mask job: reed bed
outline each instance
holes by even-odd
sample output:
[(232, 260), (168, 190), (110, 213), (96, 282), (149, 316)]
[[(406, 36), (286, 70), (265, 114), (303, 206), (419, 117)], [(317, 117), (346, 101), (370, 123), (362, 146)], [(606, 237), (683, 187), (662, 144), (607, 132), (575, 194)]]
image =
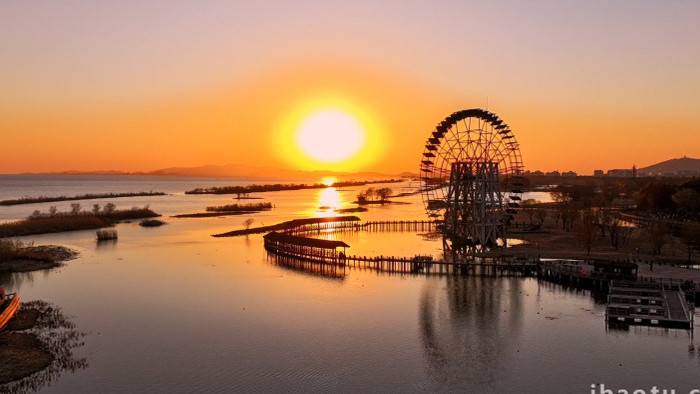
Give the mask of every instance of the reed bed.
[(240, 211), (249, 212), (253, 212), (271, 210), (273, 207), (272, 203), (268, 202), (264, 203), (238, 204), (234, 204), (219, 206), (211, 206), (206, 208), (206, 212), (242, 212)]
[(42, 213), (37, 211), (29, 217), (18, 221), (0, 224), (0, 238), (17, 237), (22, 236), (80, 230), (86, 230), (95, 229), (112, 226), (117, 222), (125, 220), (132, 220), (157, 217), (161, 216), (147, 207), (140, 208), (136, 207), (126, 210), (119, 210), (113, 209), (113, 206), (97, 212), (57, 212), (53, 209), (48, 213)]
[(140, 222), (139, 225), (142, 227), (158, 227), (167, 224), (167, 223), (161, 220), (155, 219), (148, 219)]
[(128, 197), (160, 196), (167, 194), (166, 193), (150, 191), (148, 192), (122, 193), (110, 193), (88, 194), (73, 196), (53, 196), (25, 197), (17, 199), (0, 200), (0, 205), (6, 206), (28, 204), (65, 201), (83, 200), (94, 199), (106, 199)]
[(96, 233), (97, 241), (113, 240), (117, 240), (118, 238), (118, 232), (114, 229), (103, 229), (101, 230), (97, 230)]
[[(270, 192), (309, 189), (320, 189), (330, 187), (326, 184), (322, 183), (315, 183), (313, 184), (271, 184), (261, 185), (233, 186), (202, 188), (198, 188), (185, 192), (185, 194), (231, 194), (246, 195), (250, 193)], [(361, 186), (370, 184), (387, 183), (393, 183), (402, 182), (402, 179), (390, 179), (388, 180), (362, 181), (352, 181), (336, 182), (331, 185), (334, 187), (342, 187)]]

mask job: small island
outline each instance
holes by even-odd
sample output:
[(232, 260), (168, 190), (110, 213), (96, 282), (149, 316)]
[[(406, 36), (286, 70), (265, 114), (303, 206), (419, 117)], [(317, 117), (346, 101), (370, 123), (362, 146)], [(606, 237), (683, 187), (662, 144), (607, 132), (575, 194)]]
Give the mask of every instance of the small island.
[(219, 206), (211, 206), (206, 208), (206, 212), (174, 215), (173, 217), (180, 218), (192, 218), (211, 217), (248, 214), (264, 211), (270, 211), (273, 207), (272, 203), (265, 203), (239, 204), (234, 204)]
[(17, 199), (0, 200), (0, 205), (5, 206), (40, 203), (78, 200), (101, 199), (105, 199), (129, 197), (161, 196), (166, 195), (166, 193), (149, 191), (150, 192), (122, 193), (108, 193), (88, 194), (73, 196), (57, 196), (51, 197), (47, 196), (31, 197), (24, 197)]
[(216, 187), (206, 188), (198, 188), (185, 192), (185, 194), (235, 194), (239, 196), (246, 196), (251, 193), (271, 192), (297, 190), (310, 189), (321, 189), (331, 187), (342, 187), (361, 186), (370, 184), (393, 183), (403, 182), (405, 180), (399, 179), (390, 179), (386, 180), (360, 181), (349, 181), (335, 182), (330, 185), (324, 183), (304, 184), (276, 184), (237, 186)]
[(79, 230), (96, 229), (111, 226), (120, 221), (159, 217), (160, 215), (151, 210), (148, 206), (122, 210), (117, 210), (115, 204), (110, 203), (101, 208), (99, 204), (94, 204), (92, 211), (81, 211), (80, 204), (73, 202), (71, 212), (59, 212), (55, 207), (51, 207), (47, 213), (43, 213), (37, 210), (27, 218), (22, 220), (0, 224), (0, 238), (4, 238), (60, 232)]

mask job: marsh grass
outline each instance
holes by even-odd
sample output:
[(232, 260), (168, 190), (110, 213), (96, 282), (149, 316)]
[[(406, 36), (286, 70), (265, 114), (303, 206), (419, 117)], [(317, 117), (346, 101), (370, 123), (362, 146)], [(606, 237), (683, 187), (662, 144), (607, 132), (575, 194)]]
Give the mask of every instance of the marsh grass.
[(78, 200), (97, 199), (104, 199), (115, 198), (130, 197), (159, 196), (166, 195), (166, 193), (149, 191), (150, 192), (122, 193), (111, 193), (91, 194), (87, 194), (75, 196), (56, 196), (52, 197), (48, 196), (30, 197), (24, 197), (17, 199), (1, 200), (0, 204), (5, 206), (27, 204), (53, 202)]
[(149, 219), (147, 220), (143, 220), (138, 224), (142, 227), (158, 227), (167, 224), (167, 223), (161, 220), (155, 219)]
[(253, 212), (271, 210), (273, 207), (272, 203), (269, 202), (265, 203), (238, 204), (222, 205), (224, 206), (211, 206), (206, 208), (206, 212), (242, 212), (240, 211), (249, 212)]
[(101, 230), (97, 230), (96, 233), (97, 241), (114, 240), (118, 239), (118, 234), (116, 230), (114, 229), (103, 229)]
[(30, 217), (18, 221), (0, 224), (0, 238), (17, 237), (22, 236), (70, 231), (95, 229), (112, 226), (117, 222), (125, 220), (132, 220), (157, 217), (161, 216), (147, 207), (140, 208), (136, 207), (128, 210), (116, 210), (112, 203), (110, 208), (97, 212), (56, 212), (54, 207), (46, 214), (36, 211)]
[[(235, 194), (243, 196), (252, 193), (283, 191), (310, 189), (318, 189), (330, 187), (323, 183), (316, 183), (314, 184), (270, 184), (262, 185), (232, 186), (204, 188), (198, 188), (185, 192), (185, 194)], [(336, 188), (343, 187), (360, 186), (369, 184), (390, 183), (395, 183), (402, 182), (402, 179), (390, 179), (388, 180), (364, 181), (352, 181), (336, 182), (331, 186)]]
[(43, 262), (51, 264), (55, 263), (56, 259), (53, 255), (46, 250), (46, 247), (34, 247), (33, 243), (26, 243), (16, 240), (0, 239), (0, 263), (4, 263), (19, 260), (29, 260)]

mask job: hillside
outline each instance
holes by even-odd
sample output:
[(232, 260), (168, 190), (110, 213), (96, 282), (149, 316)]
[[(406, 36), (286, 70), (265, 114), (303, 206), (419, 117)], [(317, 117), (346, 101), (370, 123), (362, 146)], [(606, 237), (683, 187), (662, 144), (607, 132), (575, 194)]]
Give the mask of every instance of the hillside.
[(696, 174), (700, 173), (700, 159), (684, 157), (682, 158), (673, 159), (665, 161), (646, 167), (637, 169), (640, 173), (659, 174), (666, 174), (670, 173), (675, 174), (680, 174), (684, 173), (689, 174)]
[(230, 164), (228, 165), (208, 165), (193, 167), (173, 167), (144, 172), (99, 171), (68, 171), (45, 173), (52, 175), (143, 175), (170, 176), (205, 177), (226, 177), (244, 179), (269, 180), (276, 180), (289, 179), (299, 181), (316, 181), (324, 177), (333, 177), (343, 180), (351, 180), (381, 178), (385, 179), (403, 177), (404, 173), (400, 175), (374, 172), (337, 172), (325, 170), (308, 171), (285, 169), (267, 166), (262, 167)]

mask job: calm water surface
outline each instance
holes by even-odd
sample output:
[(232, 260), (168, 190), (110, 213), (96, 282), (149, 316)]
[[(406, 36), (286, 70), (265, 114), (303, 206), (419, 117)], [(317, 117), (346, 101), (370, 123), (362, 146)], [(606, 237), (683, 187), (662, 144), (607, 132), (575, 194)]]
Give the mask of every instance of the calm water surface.
[[(239, 228), (246, 216), (191, 219), (164, 218), (170, 224), (159, 228), (141, 228), (135, 223), (118, 224), (119, 239), (116, 243), (96, 245), (92, 230), (25, 238), (38, 244), (63, 244), (81, 251), (80, 258), (52, 271), (0, 276), (0, 284), (20, 293), (24, 300), (43, 299), (60, 306), (87, 335), (76, 355), (88, 358), (89, 368), (66, 374), (39, 391), (47, 393), (103, 392), (108, 393), (279, 392), (365, 392), (590, 393), (593, 382), (626, 389), (659, 387), (674, 388), (682, 393), (700, 385), (700, 362), (696, 340), (686, 331), (639, 328), (612, 331), (604, 324), (604, 305), (596, 303), (589, 292), (569, 290), (533, 279), (390, 275), (351, 268), (330, 277), (280, 266), (266, 256), (260, 235), (236, 238), (213, 238), (209, 235)], [(0, 178), (0, 199), (24, 196), (153, 190), (173, 193), (169, 196), (109, 200), (121, 207), (149, 204), (156, 212), (168, 214), (203, 211), (206, 206), (233, 202), (230, 196), (186, 196), (182, 192), (193, 187), (235, 184), (227, 180), (110, 178), (25, 180)], [(290, 218), (329, 214), (318, 206), (347, 206), (360, 188), (343, 191), (309, 190), (260, 194), (277, 206), (273, 211), (249, 216), (259, 224), (270, 224)], [(439, 254), (440, 243), (416, 234), (358, 234), (345, 238), (355, 254)], [(412, 204), (375, 207), (360, 215), (363, 220), (424, 219), (420, 195), (401, 199)], [(14, 220), (56, 203), (0, 208), (0, 220)], [(389, 185), (397, 190), (406, 185)]]

